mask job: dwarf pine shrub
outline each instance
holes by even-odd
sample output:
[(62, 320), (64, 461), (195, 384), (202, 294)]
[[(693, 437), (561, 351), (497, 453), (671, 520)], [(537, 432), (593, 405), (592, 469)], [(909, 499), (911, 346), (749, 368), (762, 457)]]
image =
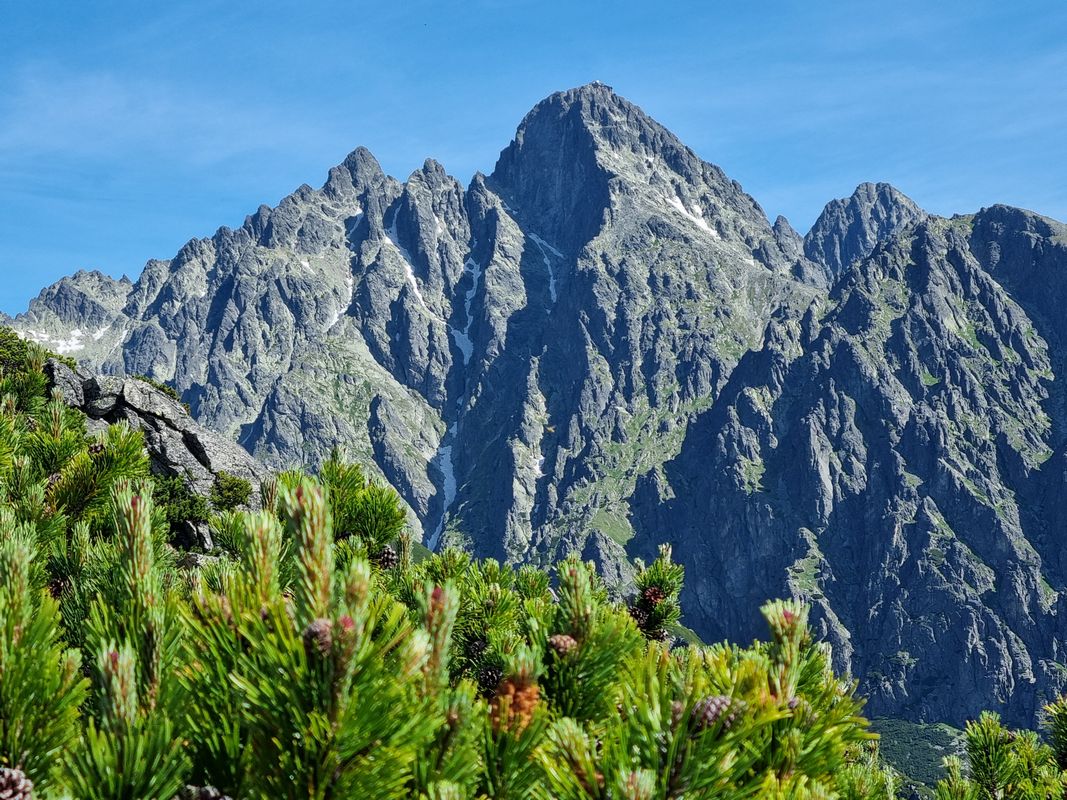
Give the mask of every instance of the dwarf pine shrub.
[[(833, 674), (829, 650), (812, 639), (805, 607), (793, 601), (772, 601), (762, 609), (769, 637), (749, 647), (682, 645), (671, 635), (679, 623), (683, 571), (665, 548), (651, 564), (638, 564), (632, 595), (615, 602), (592, 566), (571, 555), (548, 570), (512, 567), (450, 548), (415, 562), (400, 497), (336, 453), (315, 476), (294, 470), (262, 485), (262, 511), (241, 511), (251, 497), (231, 481), (210, 498), (215, 514), (182, 483), (151, 477), (140, 435), (120, 426), (90, 437), (80, 416), (48, 395), (43, 350), (0, 338), (0, 793), (11, 798), (306, 800), (477, 800), (667, 800), (671, 798), (887, 799), (895, 796), (899, 777), (881, 762), (852, 683)], [(967, 730), (967, 762), (949, 762), (938, 797), (1062, 797), (1063, 703), (1049, 708), (1053, 747), (985, 716)], [(194, 517), (210, 521), (218, 547), (201, 567), (179, 568), (169, 540), (171, 526)]]

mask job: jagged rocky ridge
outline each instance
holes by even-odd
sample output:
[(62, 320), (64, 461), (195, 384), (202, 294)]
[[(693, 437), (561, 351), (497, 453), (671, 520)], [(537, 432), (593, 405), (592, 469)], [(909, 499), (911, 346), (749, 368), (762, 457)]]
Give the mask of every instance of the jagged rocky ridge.
[(929, 216), (891, 186), (865, 184), (849, 199), (832, 202), (803, 239), (782, 217), (773, 224), (740, 186), (606, 86), (595, 84), (548, 97), (527, 115), (493, 172), (463, 187), (432, 160), (400, 184), (361, 148), (332, 170), (321, 190), (303, 186), (273, 209), (262, 206), (242, 227), (188, 243), (172, 261), (151, 261), (135, 284), (81, 272), (48, 289), (12, 324), (25, 334), (107, 373), (149, 375), (178, 387), (200, 421), (225, 433), (272, 466), (318, 461), (337, 442), (376, 467), (401, 492), (432, 547), (447, 541), (511, 560), (544, 561), (574, 547), (600, 562), (610, 580), (626, 581), (629, 562), (668, 540), (689, 568), (686, 620), (705, 636), (749, 637), (759, 600), (790, 591), (813, 601), (842, 666), (863, 677), (875, 712), (960, 722), (979, 708), (999, 704), (1011, 721), (1025, 721), (1063, 678), (1059, 610), (1065, 584), (1063, 547), (1065, 459), (1061, 296), (1067, 291), (1064, 227), (1026, 212), (999, 207), (949, 221)]
[(774, 308), (808, 305), (822, 279), (821, 268), (805, 260), (790, 228), (772, 228), (759, 206), (719, 169), (701, 161), (673, 135), (601, 84), (547, 98), (528, 115), (491, 176), (477, 176), (466, 190), (431, 160), (402, 184), (385, 175), (367, 150), (354, 151), (318, 191), (304, 185), (273, 209), (262, 207), (239, 230), (221, 229), (211, 239), (193, 240), (171, 261), (152, 261), (134, 285), (83, 272), (44, 292), (13, 324), (24, 333), (105, 372), (148, 375), (175, 385), (201, 422), (227, 433), (269, 464), (315, 462), (337, 442), (376, 464), (403, 495), (431, 540), (443, 535), (513, 559), (577, 543), (595, 516), (595, 546), (625, 560), (619, 541), (631, 534), (621, 507), (640, 471), (676, 452), (689, 415), (710, 400), (742, 353), (754, 345)]

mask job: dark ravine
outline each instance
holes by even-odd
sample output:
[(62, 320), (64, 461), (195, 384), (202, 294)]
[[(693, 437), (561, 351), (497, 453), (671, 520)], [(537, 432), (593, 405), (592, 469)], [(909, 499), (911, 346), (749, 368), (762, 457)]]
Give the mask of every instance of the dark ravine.
[(355, 150), (317, 190), (304, 185), (274, 208), (262, 207), (240, 228), (189, 242), (171, 261), (150, 261), (136, 283), (82, 271), (46, 290), (10, 324), (25, 335), (111, 375), (144, 374), (177, 387), (201, 424), (221, 432), (270, 466), (318, 462), (338, 442), (400, 490), (428, 544), (454, 543), (514, 562), (544, 562), (574, 548), (599, 562), (611, 581), (626, 582), (634, 557), (649, 557), (666, 540), (687, 567), (686, 619), (702, 636), (746, 639), (757, 631), (756, 609), (765, 597), (793, 593), (811, 600), (841, 667), (862, 678), (875, 713), (959, 724), (982, 708), (995, 706), (1013, 723), (1028, 723), (1045, 698), (1064, 684), (1062, 611), (1067, 569), (1062, 533), (1067, 522), (1067, 419), (1062, 376), (1067, 365), (1067, 227), (1032, 213), (1000, 206), (948, 220), (928, 214), (890, 185), (864, 184), (849, 198), (831, 202), (805, 238), (782, 217), (772, 223), (740, 186), (607, 86), (594, 84), (548, 97), (528, 114), (492, 172), (463, 187), (432, 160), (402, 183), (384, 174), (369, 151)]

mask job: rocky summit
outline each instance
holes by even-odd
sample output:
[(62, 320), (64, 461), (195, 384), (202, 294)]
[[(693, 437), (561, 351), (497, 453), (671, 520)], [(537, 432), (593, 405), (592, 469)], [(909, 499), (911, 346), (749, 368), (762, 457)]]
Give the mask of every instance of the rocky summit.
[[(403, 183), (385, 174), (368, 150), (354, 150), (317, 189), (304, 185), (273, 208), (262, 206), (239, 227), (188, 242), (171, 261), (149, 261), (135, 283), (81, 271), (47, 289), (10, 323), (18, 332), (107, 375), (145, 375), (175, 387), (200, 423), (224, 434), (271, 467), (318, 463), (339, 444), (398, 488), (427, 546), (458, 545), (512, 562), (546, 563), (574, 549), (599, 563), (610, 583), (626, 585), (635, 558), (648, 558), (666, 541), (687, 568), (685, 619), (703, 637), (753, 637), (761, 600), (789, 593), (808, 600), (841, 668), (861, 677), (873, 713), (961, 723), (987, 706), (1024, 723), (1064, 684), (1067, 493), (1067, 322), (1067, 227), (1029, 212), (998, 206), (948, 220), (929, 214), (887, 184), (863, 184), (850, 198), (831, 201), (805, 238), (782, 217), (773, 223), (738, 184), (604, 84), (592, 84), (542, 100), (525, 118), (492, 171), (463, 186), (431, 159)], [(102, 393), (135, 405), (137, 392), (104, 382)]]

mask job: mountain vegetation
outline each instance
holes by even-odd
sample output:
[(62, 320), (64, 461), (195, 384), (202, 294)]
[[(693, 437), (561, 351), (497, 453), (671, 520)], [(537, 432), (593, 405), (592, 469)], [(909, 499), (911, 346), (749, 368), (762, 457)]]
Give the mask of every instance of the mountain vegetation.
[[(44, 351), (0, 331), (0, 492), (0, 798), (196, 798), (746, 797), (768, 792), (817, 797), (832, 791), (890, 797), (893, 775), (879, 764), (852, 686), (832, 675), (826, 651), (812, 641), (802, 605), (777, 602), (764, 607), (772, 639), (744, 650), (726, 645), (669, 650), (667, 627), (678, 621), (682, 572), (666, 550), (639, 575), (631, 605), (612, 603), (591, 566), (572, 556), (547, 573), (529, 566), (518, 570), (449, 549), (415, 563), (399, 497), (335, 455), (315, 477), (289, 471), (264, 485), (260, 512), (236, 508), (249, 500), (248, 485), (231, 476), (196, 509), (152, 480), (141, 434), (122, 424), (90, 437), (84, 417), (48, 392)], [(176, 516), (210, 508), (222, 556), (182, 570), (168, 539)]]
[[(684, 572), (667, 547), (637, 572), (630, 598), (614, 602), (592, 565), (572, 555), (548, 569), (510, 567), (449, 548), (416, 559), (400, 496), (334, 453), (314, 476), (291, 470), (264, 482), (255, 512), (248, 482), (229, 474), (199, 503), (152, 472), (143, 434), (123, 422), (89, 434), (86, 417), (51, 389), (45, 350), (0, 328), (0, 798), (67, 798), (142, 800), (181, 798), (575, 798), (894, 798), (908, 783), (881, 760), (853, 681), (834, 675), (830, 648), (814, 640), (803, 603), (770, 601), (761, 608), (770, 638), (750, 646), (682, 644), (676, 639)], [(984, 715), (966, 731), (966, 763), (950, 756), (937, 798), (1060, 798), (1067, 787), (1067, 701), (1049, 707), (1051, 743), (1003, 728), (994, 715)], [(186, 513), (208, 516), (217, 542), (214, 557), (183, 565), (172, 540), (175, 524)]]

